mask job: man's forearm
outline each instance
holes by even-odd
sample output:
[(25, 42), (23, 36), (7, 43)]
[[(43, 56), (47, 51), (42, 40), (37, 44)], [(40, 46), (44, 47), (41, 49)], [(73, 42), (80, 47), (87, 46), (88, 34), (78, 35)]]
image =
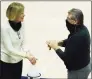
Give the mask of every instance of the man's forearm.
[(66, 46), (67, 40), (66, 38), (65, 40), (63, 40), (59, 42), (58, 43), (59, 46), (64, 47)]
[(57, 55), (64, 61), (65, 57), (65, 53), (59, 48), (56, 50), (55, 50)]
[(58, 42), (58, 46), (62, 46), (63, 44), (63, 40)]

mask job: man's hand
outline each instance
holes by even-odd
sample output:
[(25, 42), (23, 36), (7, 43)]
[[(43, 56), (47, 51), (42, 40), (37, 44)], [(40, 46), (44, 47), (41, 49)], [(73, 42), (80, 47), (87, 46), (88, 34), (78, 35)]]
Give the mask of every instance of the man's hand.
[(59, 48), (58, 43), (56, 40), (50, 40), (52, 41), (48, 41), (46, 42), (49, 48), (54, 48), (52, 49), (57, 50)]
[(51, 50), (51, 48), (48, 44), (49, 50)]

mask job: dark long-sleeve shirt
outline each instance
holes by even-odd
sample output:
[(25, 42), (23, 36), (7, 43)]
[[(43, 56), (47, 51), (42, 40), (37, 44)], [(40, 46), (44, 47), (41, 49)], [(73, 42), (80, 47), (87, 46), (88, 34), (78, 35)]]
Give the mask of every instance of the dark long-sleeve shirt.
[[(64, 52), (60, 49), (57, 49), (56, 52), (59, 57), (63, 60), (65, 64), (67, 69), (70, 70), (77, 70), (82, 68), (86, 66), (90, 61), (90, 36), (88, 30), (85, 26), (80, 26), (82, 27), (78, 28), (76, 32), (72, 34), (69, 34), (68, 38), (65, 40), (64, 41), (62, 45), (63, 46), (65, 47), (65, 51)], [(60, 46), (60, 43), (59, 44)]]

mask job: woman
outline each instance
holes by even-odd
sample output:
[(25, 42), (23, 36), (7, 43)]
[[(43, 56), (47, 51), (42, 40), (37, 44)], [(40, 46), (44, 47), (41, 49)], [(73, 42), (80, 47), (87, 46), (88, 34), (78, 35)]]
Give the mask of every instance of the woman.
[(24, 8), (23, 4), (15, 2), (11, 3), (8, 7), (6, 13), (6, 17), (7, 15), (8, 20), (2, 24), (1, 29), (1, 52), (0, 67), (0, 79), (21, 79), (22, 67), (22, 62), (23, 58), (27, 58), (33, 65), (36, 63), (36, 59), (33, 55), (28, 52), (26, 52), (22, 50), (23, 46), (24, 34), (22, 33), (24, 33), (23, 29), (24, 25), (23, 27), (24, 12)]

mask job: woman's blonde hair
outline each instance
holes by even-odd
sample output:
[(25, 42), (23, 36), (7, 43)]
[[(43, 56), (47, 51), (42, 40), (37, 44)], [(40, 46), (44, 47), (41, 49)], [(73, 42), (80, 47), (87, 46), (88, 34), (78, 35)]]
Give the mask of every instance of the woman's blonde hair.
[(14, 21), (23, 11), (24, 13), (24, 8), (23, 4), (16, 2), (12, 2), (14, 3), (11, 3), (8, 7), (6, 11), (6, 15), (9, 20)]

